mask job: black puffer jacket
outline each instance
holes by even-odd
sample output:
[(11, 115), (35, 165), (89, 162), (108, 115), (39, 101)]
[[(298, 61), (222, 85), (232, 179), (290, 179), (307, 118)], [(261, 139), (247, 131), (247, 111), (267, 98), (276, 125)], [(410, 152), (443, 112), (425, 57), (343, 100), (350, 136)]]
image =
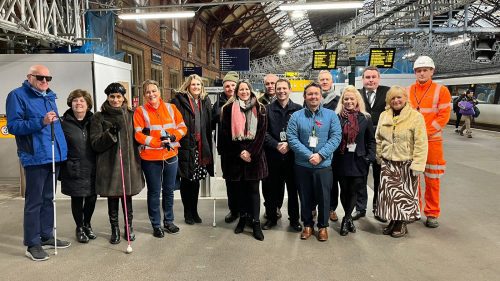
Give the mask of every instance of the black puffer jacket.
[(68, 109), (60, 120), (67, 144), (68, 148), (68, 154), (67, 161), (62, 163), (60, 172), (61, 188), (62, 193), (69, 196), (80, 197), (86, 197), (95, 194), (95, 177), (96, 173), (95, 164), (95, 155), (91, 147), (90, 138), (90, 121), (92, 116), (92, 112), (88, 111), (84, 118), (81, 122), (76, 119), (73, 113), (72, 109)]
[[(198, 146), (195, 136), (195, 117), (189, 101), (188, 94), (184, 92), (177, 92), (175, 96), (171, 101), (181, 113), (184, 121), (188, 129), (187, 133), (180, 141), (180, 146), (178, 150), (179, 168), (179, 175), (183, 178), (191, 179), (193, 177), (195, 168), (195, 151)], [(201, 127), (203, 147), (201, 152), (204, 158), (208, 157), (210, 159), (210, 163), (205, 166), (211, 176), (214, 175), (213, 159), (211, 117), (212, 109), (211, 101), (207, 95), (205, 98), (201, 100)]]

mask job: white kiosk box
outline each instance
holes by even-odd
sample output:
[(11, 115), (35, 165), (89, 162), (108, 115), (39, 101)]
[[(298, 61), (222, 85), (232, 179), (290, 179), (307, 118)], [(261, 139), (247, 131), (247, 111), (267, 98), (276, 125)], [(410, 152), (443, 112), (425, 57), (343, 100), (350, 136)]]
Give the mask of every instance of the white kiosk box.
[[(92, 94), (94, 104), (93, 111), (99, 111), (102, 104), (106, 99), (104, 92), (105, 87), (111, 82), (121, 82), (127, 90), (127, 97), (130, 103), (131, 66), (130, 64), (94, 54), (0, 54), (0, 114), (6, 114), (5, 104), (7, 96), (11, 90), (20, 86), (26, 78), (30, 65), (41, 64), (48, 67), (53, 78), (49, 86), (57, 95), (57, 103), (59, 114), (62, 115), (68, 108), (66, 102), (70, 92), (75, 89), (83, 89)], [(20, 170), (16, 144), (14, 138), (0, 138), (0, 153), (2, 160), (0, 164), (0, 183), (19, 183), (20, 177)]]

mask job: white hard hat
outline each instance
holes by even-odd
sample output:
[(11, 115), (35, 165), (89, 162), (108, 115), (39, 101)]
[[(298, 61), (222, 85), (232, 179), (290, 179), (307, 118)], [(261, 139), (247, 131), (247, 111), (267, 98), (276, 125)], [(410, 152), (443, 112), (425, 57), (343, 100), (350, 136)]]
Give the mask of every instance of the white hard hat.
[(415, 69), (423, 67), (429, 67), (435, 69), (435, 65), (433, 61), (430, 57), (426, 56), (419, 56), (414, 63), (413, 69), (415, 70)]

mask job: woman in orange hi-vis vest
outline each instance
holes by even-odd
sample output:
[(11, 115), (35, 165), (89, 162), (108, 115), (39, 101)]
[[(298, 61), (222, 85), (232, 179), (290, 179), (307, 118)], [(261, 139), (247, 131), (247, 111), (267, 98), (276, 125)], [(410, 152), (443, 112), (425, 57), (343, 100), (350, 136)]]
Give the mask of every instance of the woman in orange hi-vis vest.
[(413, 108), (420, 112), (424, 117), (426, 125), (428, 140), (428, 155), (424, 174), (425, 178), (425, 204), (424, 213), (427, 218), (425, 225), (431, 228), (435, 228), (439, 226), (438, 219), (440, 212), (440, 199), (439, 195), (440, 189), (440, 177), (444, 174), (446, 167), (446, 162), (443, 156), (443, 145), (442, 130), (448, 123), (451, 111), (451, 95), (446, 87), (432, 81), (435, 67), (433, 60), (427, 56), (419, 56), (414, 64), (414, 69), (417, 82), (408, 88), (408, 94), (410, 102)]
[(162, 207), (164, 215), (164, 227), (167, 232), (173, 234), (177, 233), (180, 229), (173, 223), (174, 219), (173, 208), (174, 190), (178, 166), (178, 155), (179, 140), (186, 135), (187, 129), (181, 114), (178, 110), (175, 105), (163, 102), (159, 89), (159, 83), (153, 80), (147, 80), (143, 82), (143, 91), (145, 104), (137, 108), (134, 114), (134, 119), (135, 139), (141, 144), (140, 151), (140, 156), (142, 160), (142, 169), (146, 179), (148, 191), (147, 196), (148, 213), (153, 229), (153, 235), (158, 238), (164, 237), (164, 232), (161, 226), (160, 199), (160, 190), (162, 193)]

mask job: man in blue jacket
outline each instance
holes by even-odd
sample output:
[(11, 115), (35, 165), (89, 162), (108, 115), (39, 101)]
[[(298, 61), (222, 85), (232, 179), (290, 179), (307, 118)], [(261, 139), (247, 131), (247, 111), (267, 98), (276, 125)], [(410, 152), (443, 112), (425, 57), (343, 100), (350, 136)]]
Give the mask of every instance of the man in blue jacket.
[[(25, 255), (35, 261), (46, 261), (49, 257), (43, 248), (54, 248), (55, 244), (53, 233), (54, 221), (52, 167), (52, 150), (51, 123), (54, 127), (54, 159), (56, 163), (56, 178), (59, 172), (59, 163), (66, 160), (67, 154), (67, 147), (63, 131), (58, 118), (57, 107), (55, 102), (56, 94), (49, 89), (49, 83), (52, 79), (48, 68), (42, 65), (33, 65), (29, 70), (27, 77), (22, 86), (11, 91), (8, 96), (6, 102), (7, 124), (9, 133), (15, 135), (18, 155), (25, 171), (26, 184), (24, 214), (24, 243), (27, 247)], [(66, 248), (70, 246), (69, 242), (57, 239), (57, 248)]]
[(341, 129), (339, 120), (334, 111), (324, 108), (321, 104), (322, 95), (320, 85), (314, 82), (305, 87), (304, 98), (306, 107), (292, 114), (288, 124), (287, 135), (289, 145), (295, 154), (295, 165), (294, 169), (301, 202), (301, 217), (304, 224), (304, 228), (300, 239), (308, 239), (314, 232), (314, 222), (311, 210), (318, 203), (318, 241), (328, 241), (327, 229), (329, 216), (330, 198), (330, 190), (332, 186), (333, 178), (331, 163), (333, 154), (341, 140)]

